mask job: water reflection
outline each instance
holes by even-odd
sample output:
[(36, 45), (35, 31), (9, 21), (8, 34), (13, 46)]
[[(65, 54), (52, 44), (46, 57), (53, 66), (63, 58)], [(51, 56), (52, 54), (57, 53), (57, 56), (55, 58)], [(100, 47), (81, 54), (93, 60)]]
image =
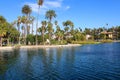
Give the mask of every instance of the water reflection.
[[(55, 48), (37, 49), (23, 49), (15, 50), (7, 52), (0, 52), (0, 80), (64, 80), (87, 79), (92, 79), (90, 80), (97, 79), (118, 79), (120, 74), (120, 62), (118, 62), (120, 59), (120, 52), (119, 48), (115, 47), (117, 45), (113, 44), (102, 44), (98, 45), (87, 45), (80, 47), (59, 48)], [(104, 47), (107, 47), (107, 49), (104, 49)], [(110, 47), (111, 49), (112, 47), (112, 53), (111, 51)], [(105, 46), (108, 45), (110, 46)]]
[(0, 75), (4, 74), (7, 70), (8, 68), (9, 70), (9, 67), (13, 65), (17, 59), (19, 55), (19, 50), (16, 50), (12, 51), (0, 51)]

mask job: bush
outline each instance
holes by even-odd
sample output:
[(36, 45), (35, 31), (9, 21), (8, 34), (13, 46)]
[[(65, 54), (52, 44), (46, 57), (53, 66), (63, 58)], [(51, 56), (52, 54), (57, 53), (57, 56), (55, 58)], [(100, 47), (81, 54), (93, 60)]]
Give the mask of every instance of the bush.
[(72, 44), (97, 44), (101, 42), (91, 41), (72, 41)]
[(113, 40), (108, 40), (110, 39), (106, 40), (102, 40), (99, 42), (106, 43), (113, 42)]
[(35, 42), (35, 36), (31, 34), (29, 34), (28, 36), (27, 34), (27, 39), (26, 40), (29, 45), (29, 41), (31, 45), (32, 43), (32, 46)]

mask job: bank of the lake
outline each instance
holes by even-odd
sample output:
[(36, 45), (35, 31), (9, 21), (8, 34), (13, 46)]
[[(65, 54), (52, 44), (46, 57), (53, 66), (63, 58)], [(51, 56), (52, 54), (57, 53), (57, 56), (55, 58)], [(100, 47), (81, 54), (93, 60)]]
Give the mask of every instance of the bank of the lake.
[(111, 39), (107, 39), (105, 40), (95, 40), (97, 41), (93, 40), (81, 41), (72, 41), (72, 44), (94, 44), (107, 43), (117, 42), (119, 41), (109, 40)]
[(18, 45), (10, 46), (6, 46), (0, 47), (0, 50), (12, 50), (18, 48), (23, 48), (21, 49), (26, 48), (54, 48), (58, 47), (56, 48), (61, 47), (70, 47), (81, 46), (85, 44), (94, 44), (107, 43), (115, 42), (119, 42), (120, 41), (107, 40), (95, 41), (89, 40), (87, 41), (73, 41), (71, 42), (72, 44), (56, 45)]
[(0, 47), (0, 50), (11, 50), (17, 48), (25, 49), (30, 48), (30, 49), (37, 48), (53, 48), (66, 47), (70, 47), (81, 46), (81, 44), (69, 44), (65, 45), (34, 45), (22, 46), (18, 45), (14, 46), (10, 46), (6, 47), (8, 46), (4, 47)]

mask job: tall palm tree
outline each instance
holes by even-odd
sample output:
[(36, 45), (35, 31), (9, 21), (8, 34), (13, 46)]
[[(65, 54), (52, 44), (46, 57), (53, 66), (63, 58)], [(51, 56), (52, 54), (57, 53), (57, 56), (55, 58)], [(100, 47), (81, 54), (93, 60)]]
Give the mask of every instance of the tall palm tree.
[(21, 18), (22, 28), (22, 38), (24, 38), (24, 44), (26, 44), (26, 30), (25, 26), (27, 18), (26, 16), (22, 16)]
[(47, 21), (46, 23), (46, 21), (42, 21), (41, 23), (42, 25), (39, 29), (38, 27), (38, 32), (40, 32), (42, 36), (43, 45), (44, 43), (44, 34), (46, 30)]
[(56, 14), (54, 10), (48, 10), (45, 15), (46, 19), (48, 19), (51, 24), (52, 18), (56, 18), (57, 15)]
[(70, 28), (72, 32), (74, 25), (72, 21), (68, 20), (67, 21), (63, 22), (63, 26), (65, 26), (64, 30), (66, 31), (64, 32), (68, 32)]
[(18, 42), (20, 45), (20, 28), (21, 20), (21, 16), (18, 16), (17, 25), (19, 33), (19, 42)]
[(32, 16), (30, 18), (30, 24), (32, 24), (32, 30), (31, 28), (32, 35), (34, 31), (33, 30), (33, 26), (35, 18), (36, 17)]
[(27, 28), (27, 34), (29, 34), (29, 30), (28, 26), (30, 17), (30, 15), (32, 11), (31, 7), (28, 5), (24, 5), (22, 8), (22, 13), (26, 15), (26, 19), (27, 18), (25, 23)]
[(58, 39), (59, 42), (61, 38), (61, 30), (59, 26), (57, 24), (56, 29), (56, 35)]
[(38, 0), (37, 5), (38, 3), (38, 13), (37, 17), (36, 30), (36, 45), (38, 45), (37, 34), (38, 26), (38, 22), (39, 14), (40, 6), (42, 6), (44, 1), (45, 0)]
[(18, 30), (20, 33), (20, 28), (21, 20), (21, 16), (18, 16), (17, 23)]
[(58, 39), (58, 41), (60, 41), (62, 33), (60, 28), (58, 24), (58, 21), (55, 21), (56, 29), (56, 35)]
[(51, 35), (53, 31), (54, 31), (52, 27), (54, 25), (52, 23), (48, 22), (47, 29), (49, 36), (49, 40), (51, 40)]
[(65, 26), (64, 30), (65, 32), (65, 36), (71, 35), (70, 36), (72, 37), (74, 33), (74, 25), (72, 21), (68, 20), (64, 22), (63, 21), (63, 26)]
[(44, 42), (44, 35), (46, 28), (47, 22), (46, 21), (42, 21), (42, 34), (43, 44)]
[(51, 38), (51, 33), (53, 32), (52, 25), (53, 27), (52, 20), (52, 19), (56, 17), (57, 16), (54, 10), (48, 10), (45, 15), (46, 19), (48, 19), (49, 20), (47, 28), (49, 33), (49, 41)]

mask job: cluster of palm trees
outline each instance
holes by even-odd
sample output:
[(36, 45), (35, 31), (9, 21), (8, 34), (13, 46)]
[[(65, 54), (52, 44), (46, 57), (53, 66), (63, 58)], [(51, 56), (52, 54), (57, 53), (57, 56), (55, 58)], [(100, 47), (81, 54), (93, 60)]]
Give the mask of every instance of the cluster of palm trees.
[[(48, 19), (45, 21), (46, 20), (42, 21), (41, 22), (42, 26), (39, 27), (38, 25), (39, 15), (40, 10), (40, 6), (42, 6), (44, 2), (44, 0), (38, 0), (37, 5), (38, 3), (38, 14), (36, 20), (37, 18), (36, 29), (36, 35), (34, 35), (33, 29), (33, 25), (35, 18), (36, 17), (31, 16), (32, 11), (30, 6), (28, 5), (24, 5), (22, 8), (22, 10), (23, 16), (19, 16), (17, 20), (15, 21), (14, 22), (14, 26), (16, 23), (19, 33), (20, 31), (19, 40), (19, 45), (22, 38), (24, 42), (25, 45), (27, 41), (26, 42), (27, 37), (30, 33), (30, 29), (31, 30), (31, 34), (35, 36), (36, 45), (38, 45), (38, 41), (39, 43), (38, 38), (39, 36), (38, 31), (41, 35), (43, 44), (45, 44), (45, 41), (46, 37), (43, 37), (46, 35), (49, 40), (51, 40), (53, 34), (55, 34), (56, 38), (57, 36), (58, 41), (60, 41), (64, 39), (64, 36), (67, 36), (68, 34), (72, 34), (73, 36), (74, 32), (74, 23), (72, 21), (68, 20), (64, 22), (63, 21), (63, 26), (65, 26), (64, 30), (62, 30), (58, 24), (58, 21), (54, 21), (56, 22), (52, 23), (53, 22), (52, 20), (54, 17), (55, 19), (57, 15), (56, 14), (54, 10), (48, 10), (45, 15), (45, 19)], [(53, 27), (55, 24), (56, 28), (56, 32)]]
[[(85, 28), (84, 32), (81, 28), (74, 28), (74, 24), (71, 20), (67, 20), (62, 23), (62, 24), (64, 27), (64, 29), (62, 29), (59, 25), (57, 20), (53, 21), (53, 18), (56, 18), (57, 16), (54, 10), (50, 10), (46, 11), (45, 18), (46, 20), (41, 21), (41, 26), (37, 26), (40, 24), (38, 23), (39, 17), (40, 7), (43, 5), (44, 1), (45, 0), (38, 0), (37, 5), (38, 3), (38, 13), (36, 18), (35, 17), (31, 15), (32, 11), (31, 7), (28, 5), (24, 5), (22, 8), (22, 10), (23, 16), (18, 16), (17, 20), (16, 20), (11, 24), (9, 24), (1, 15), (0, 18), (0, 23), (3, 23), (1, 24), (0, 25), (0, 37), (2, 37), (9, 34), (6, 33), (10, 33), (10, 36), (8, 37), (13, 37), (13, 39), (18, 38), (18, 43), (20, 44), (22, 43), (27, 45), (30, 40), (32, 44), (36, 45), (41, 44), (39, 43), (45, 44), (46, 39), (50, 39), (48, 40), (53, 41), (60, 42), (61, 45), (64, 42), (68, 43), (66, 42), (77, 41), (86, 40), (86, 35), (88, 34), (92, 36), (94, 41), (95, 40), (99, 38), (99, 39), (103, 39), (103, 36), (105, 35), (100, 36), (101, 32), (105, 31), (110, 32), (116, 32), (117, 34), (117, 39), (119, 39), (120, 37), (120, 26), (114, 27), (108, 29), (104, 28), (97, 28), (99, 29), (93, 28), (95, 29)], [(36, 35), (33, 29), (34, 28), (34, 21), (35, 19), (37, 20), (36, 25)], [(12, 27), (12, 31), (8, 30), (7, 29), (8, 29), (8, 26), (11, 27)], [(14, 26), (18, 27), (17, 28), (17, 30), (14, 28), (13, 27)], [(7, 31), (5, 31), (3, 30), (7, 30)], [(106, 26), (108, 25), (107, 23)], [(3, 28), (7, 28), (5, 29)], [(4, 23), (6, 24), (3, 24)]]
[[(58, 23), (58, 21), (52, 21), (54, 17), (55, 19), (57, 16), (54, 10), (50, 10), (46, 11), (45, 18), (47, 20), (41, 21), (42, 26), (38, 26), (38, 22), (39, 18), (38, 19), (39, 15), (39, 10), (41, 5), (42, 7), (43, 1), (44, 0), (38, 0), (38, 13), (37, 17), (36, 30), (36, 35), (33, 34), (33, 27), (33, 23), (35, 19), (36, 18), (30, 15), (32, 11), (30, 7), (28, 6), (30, 5), (24, 5), (22, 9), (22, 13), (25, 14), (21, 17), (18, 17), (17, 23), (18, 29), (19, 33), (20, 32), (20, 28), (19, 27), (21, 23), (23, 24), (22, 27), (22, 37), (24, 37), (25, 41), (26, 44), (26, 39), (27, 37), (30, 33), (30, 28), (32, 29), (31, 31), (32, 35), (36, 36), (35, 37), (36, 45), (37, 45), (41, 42), (37, 39), (39, 39), (38, 37), (40, 36), (42, 40), (41, 39), (42, 44), (45, 44), (45, 40), (48, 38), (51, 41), (53, 35), (55, 35), (55, 40), (60, 41), (61, 41), (65, 40), (69, 42), (73, 40), (74, 41), (84, 40), (86, 39), (85, 37), (87, 34), (92, 35), (93, 39), (94, 40), (98, 38), (98, 34), (102, 33), (100, 32), (107, 30), (104, 28), (93, 29), (85, 28), (85, 29), (83, 32), (81, 28), (75, 29), (74, 28), (74, 23), (70, 20), (65, 21), (61, 24), (64, 26), (64, 29), (62, 30)], [(56, 29), (52, 27), (55, 26), (56, 26)], [(32, 27), (29, 26), (31, 26), (32, 24)], [(108, 25), (107, 23), (106, 25)], [(101, 36), (100, 38), (102, 38)], [(55, 23), (52, 23), (53, 22)]]

